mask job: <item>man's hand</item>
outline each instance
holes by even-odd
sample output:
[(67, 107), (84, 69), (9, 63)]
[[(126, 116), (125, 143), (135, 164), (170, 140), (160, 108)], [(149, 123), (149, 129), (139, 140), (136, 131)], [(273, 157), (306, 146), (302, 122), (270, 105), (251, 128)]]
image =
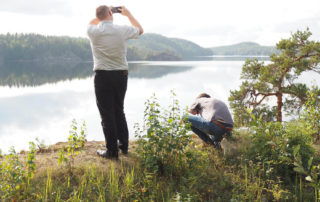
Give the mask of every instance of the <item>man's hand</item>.
[(96, 19), (91, 20), (89, 24), (94, 25), (98, 25), (100, 21), (98, 18), (94, 18)]
[(140, 24), (133, 16), (130, 12), (125, 6), (121, 6), (120, 10), (122, 15), (128, 17), (129, 20), (132, 26), (137, 27), (139, 30), (139, 35), (142, 35), (144, 31), (143, 30), (142, 26)]
[(126, 16), (127, 17), (132, 16), (132, 15), (128, 9), (124, 6), (121, 6), (120, 10), (122, 15)]
[(189, 112), (194, 115), (197, 115), (197, 111), (193, 109), (190, 109)]

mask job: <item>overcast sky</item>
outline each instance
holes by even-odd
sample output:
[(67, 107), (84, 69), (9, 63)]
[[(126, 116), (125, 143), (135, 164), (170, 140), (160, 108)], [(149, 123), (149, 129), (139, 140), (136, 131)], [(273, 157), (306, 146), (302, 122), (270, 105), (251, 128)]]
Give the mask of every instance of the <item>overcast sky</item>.
[[(100, 5), (106, 4), (116, 6), (121, 5), (125, 5), (138, 20), (142, 25), (146, 33), (156, 33), (171, 37), (183, 38), (194, 42), (204, 47), (208, 47), (231, 44), (246, 41), (251, 41), (259, 43), (262, 45), (274, 45), (282, 38), (289, 37), (291, 32), (295, 32), (297, 29), (305, 30), (308, 26), (313, 34), (312, 38), (316, 40), (320, 40), (320, 0), (314, 0), (196, 0), (118, 0), (111, 0), (107, 1), (97, 0), (83, 1), (85, 0), (0, 0), (0, 33), (22, 33), (38, 33), (48, 35), (62, 35), (86, 37), (86, 27), (88, 23), (95, 15), (95, 8)], [(129, 22), (126, 18), (118, 14), (114, 14), (114, 23), (123, 24), (128, 24)]]

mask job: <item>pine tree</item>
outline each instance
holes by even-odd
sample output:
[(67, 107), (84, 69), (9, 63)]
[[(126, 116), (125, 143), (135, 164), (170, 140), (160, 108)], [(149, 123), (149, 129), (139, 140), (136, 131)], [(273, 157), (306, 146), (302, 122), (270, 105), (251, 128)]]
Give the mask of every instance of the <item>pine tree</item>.
[[(274, 54), (270, 57), (270, 63), (266, 64), (257, 60), (247, 60), (242, 69), (241, 78), (243, 81), (239, 90), (232, 91), (229, 99), (231, 108), (233, 108), (235, 115), (235, 120), (240, 126), (248, 123), (249, 117), (245, 112), (246, 108), (250, 108), (255, 115), (259, 117), (260, 115), (267, 121), (277, 120), (278, 122), (282, 122), (282, 113), (285, 111), (291, 114), (299, 111), (306, 100), (306, 92), (309, 90), (306, 84), (297, 82), (297, 80), (302, 73), (308, 71), (312, 71), (320, 73), (320, 42), (310, 40), (311, 33), (308, 28), (306, 31), (298, 31), (291, 35), (290, 39), (282, 39), (275, 47), (281, 52), (278, 55)], [(266, 103), (272, 101), (276, 100), (276, 105), (271, 107)]]

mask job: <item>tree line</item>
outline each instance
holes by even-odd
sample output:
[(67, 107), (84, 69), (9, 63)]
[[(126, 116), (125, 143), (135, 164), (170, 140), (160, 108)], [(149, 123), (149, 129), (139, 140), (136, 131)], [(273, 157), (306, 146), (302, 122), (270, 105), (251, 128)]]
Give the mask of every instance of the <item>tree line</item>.
[[(63, 36), (47, 36), (36, 34), (8, 34), (4, 35), (0, 35), (0, 65), (5, 65), (5, 63), (13, 61), (35, 61), (48, 63), (63, 62), (67, 61), (76, 62), (92, 61), (92, 54), (89, 40), (86, 38), (79, 38)], [(210, 55), (212, 54), (211, 50), (203, 48), (196, 44), (186, 40), (169, 38), (156, 34), (146, 34), (137, 40), (129, 40), (127, 56), (128, 60), (180, 60), (185, 57), (192, 56), (199, 56)]]

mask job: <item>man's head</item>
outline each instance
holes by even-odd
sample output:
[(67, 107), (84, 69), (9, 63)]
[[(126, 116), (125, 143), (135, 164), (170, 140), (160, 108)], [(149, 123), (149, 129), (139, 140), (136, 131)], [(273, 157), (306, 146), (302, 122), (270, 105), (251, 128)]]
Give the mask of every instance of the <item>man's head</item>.
[(97, 7), (96, 10), (96, 16), (100, 21), (105, 20), (113, 20), (113, 18), (111, 10), (108, 6), (104, 5)]
[(205, 93), (201, 93), (197, 98), (210, 98), (210, 95), (209, 95)]

